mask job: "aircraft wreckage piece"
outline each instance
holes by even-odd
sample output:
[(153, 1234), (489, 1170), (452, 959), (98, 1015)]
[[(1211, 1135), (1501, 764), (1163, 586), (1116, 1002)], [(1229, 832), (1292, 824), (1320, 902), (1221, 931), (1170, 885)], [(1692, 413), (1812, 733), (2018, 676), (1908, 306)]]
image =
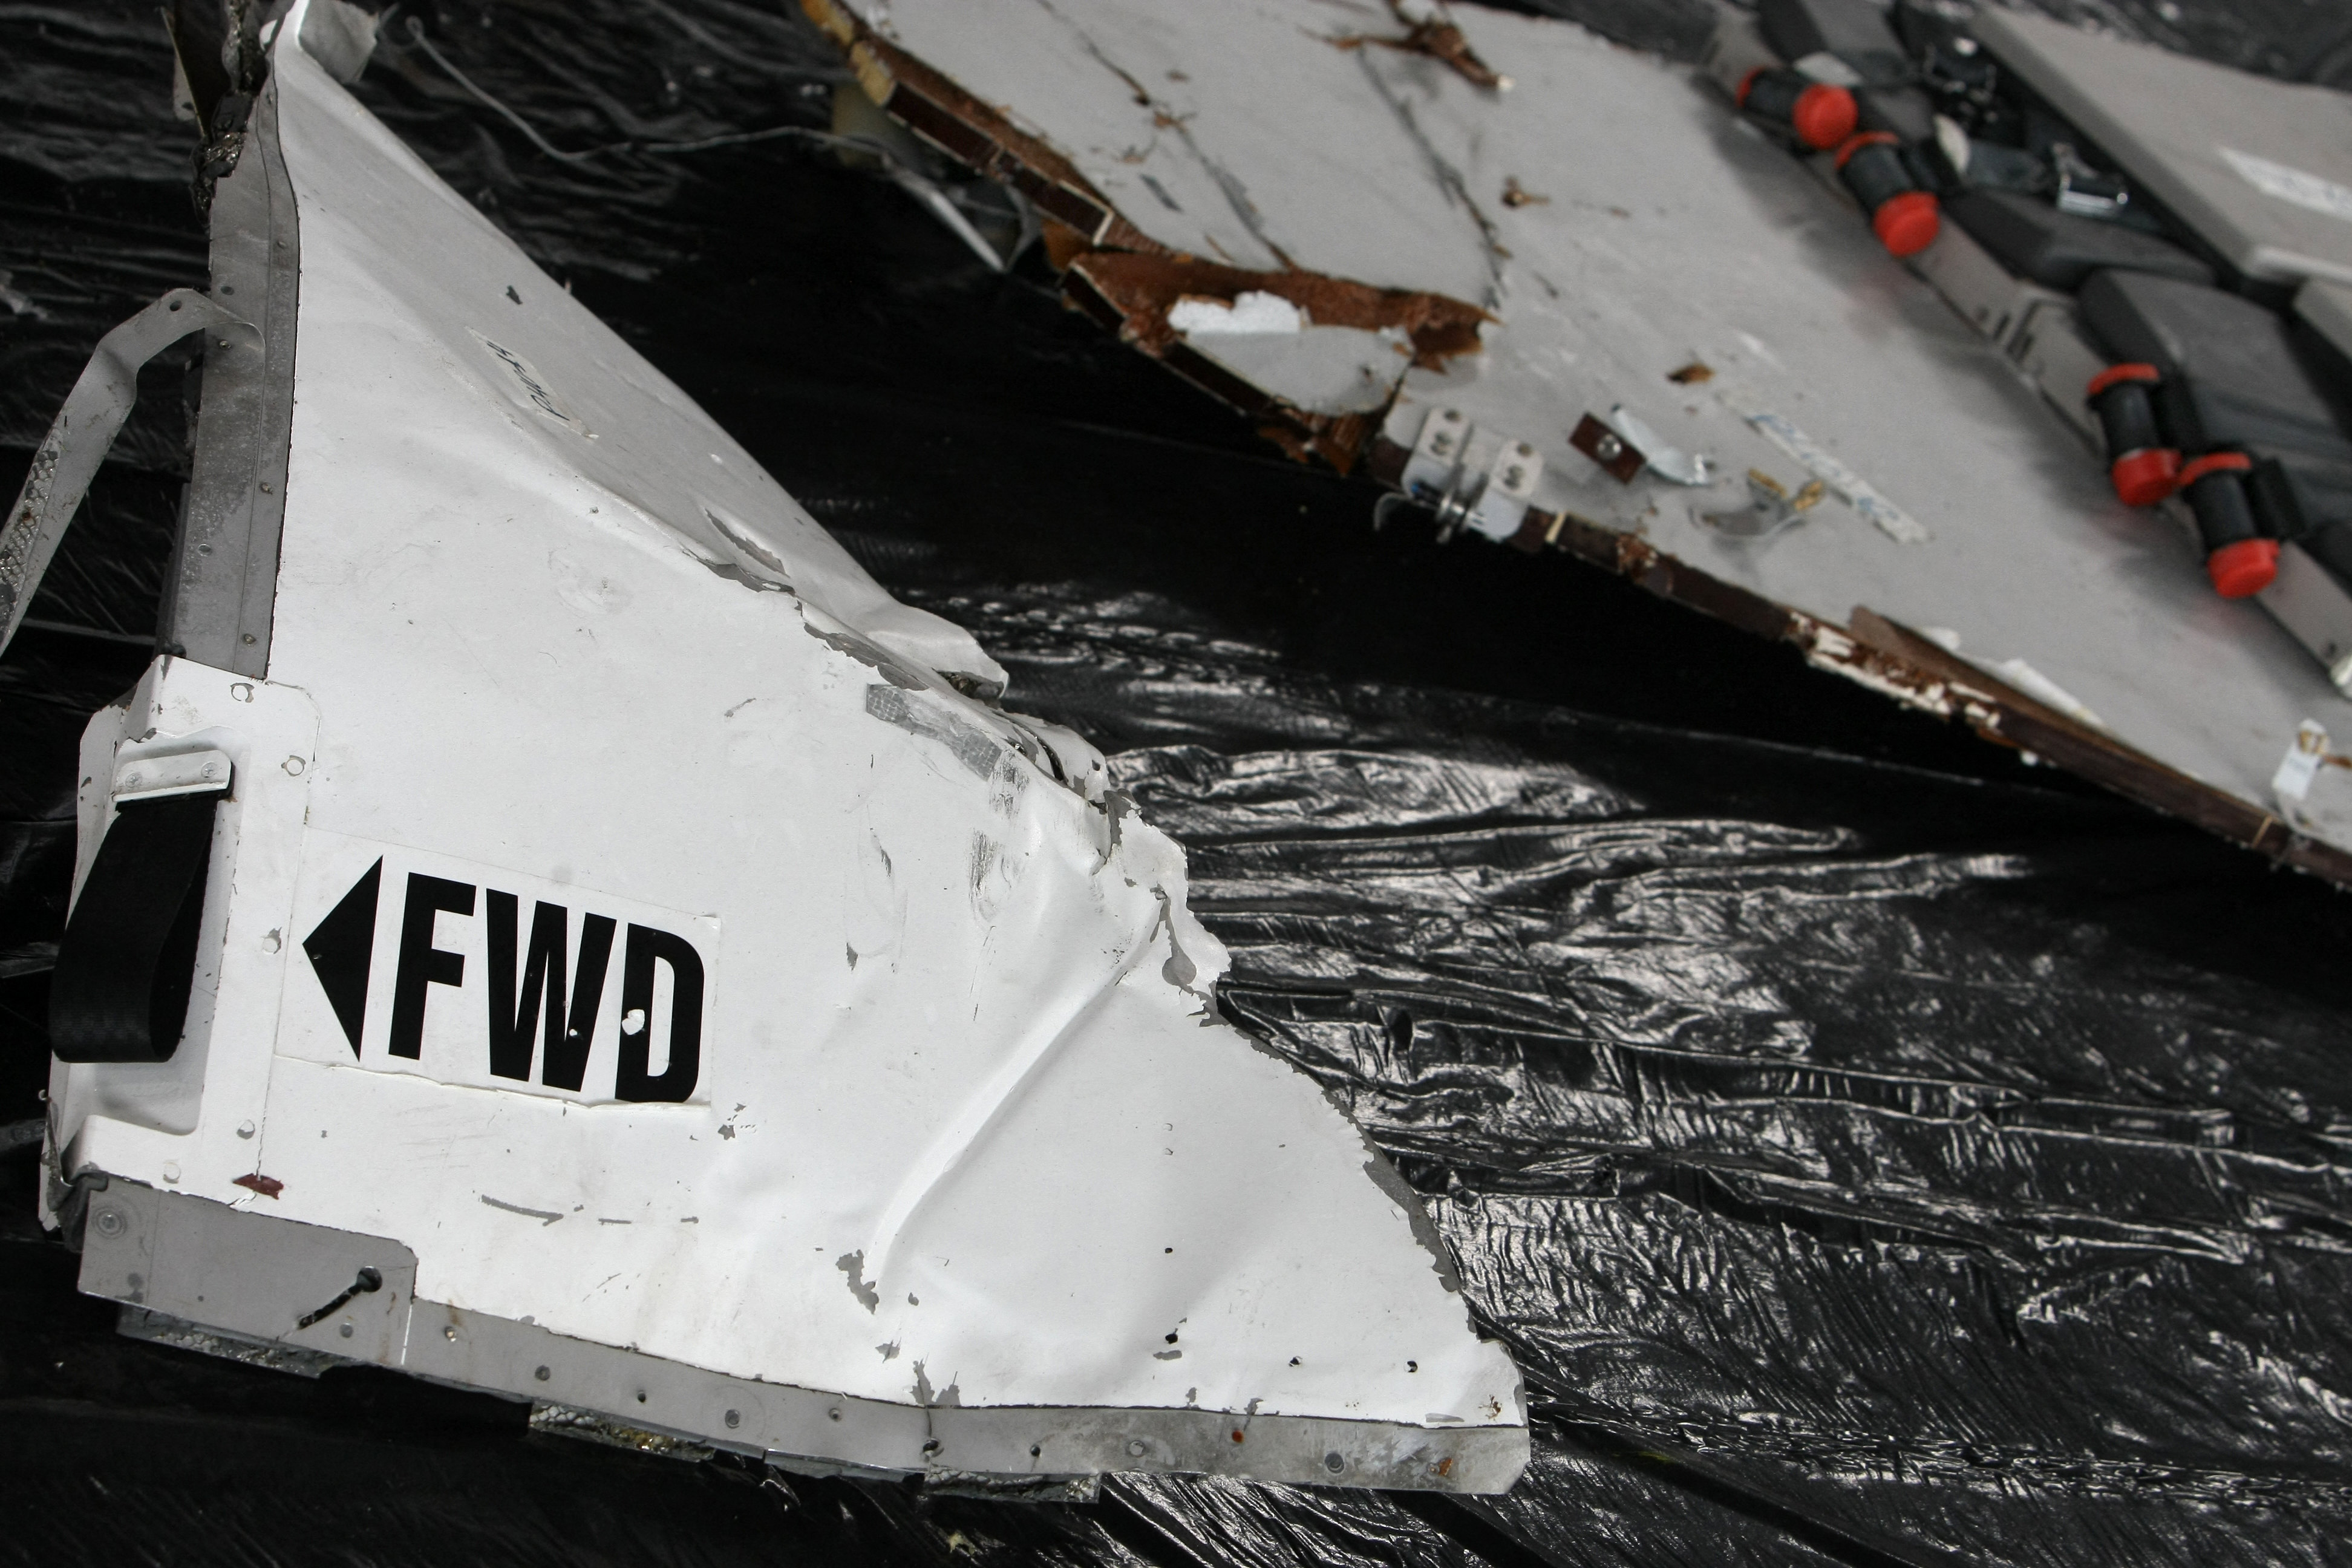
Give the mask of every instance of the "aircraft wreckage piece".
[(261, 334), (209, 339), (205, 405), (167, 655), (85, 735), (77, 899), (61, 953), (44, 1216), (80, 1243), (83, 1290), (126, 1303), (126, 1330), (301, 1371), (353, 1361), (538, 1402), (566, 1423), (625, 1426), (805, 1466), (1044, 1486), (1129, 1469), (1491, 1493), (1517, 1478), (1529, 1444), (1516, 1369), (1473, 1330), (1438, 1237), (1399, 1178), (1311, 1080), (1219, 1020), (1210, 999), (1224, 954), (1186, 909), (1182, 853), (1108, 788), (1100, 757), (1074, 734), (995, 708), (1003, 673), (961, 629), (891, 600), (736, 443), (446, 186), (304, 53), (297, 3), (236, 167), (215, 192), (215, 262)]
[(1767, 142), (1697, 71), (1616, 47), (1570, 23), (1422, 0), (1199, 0), (1178, 10), (1134, 0), (802, 0), (808, 13), (847, 47), (861, 89), (940, 150), (1030, 195), (1070, 302), (1251, 417), (1294, 454), (1366, 467), (1456, 528), (1532, 552), (1557, 548), (1798, 650), (1811, 662), (2298, 867), (2352, 884), (2352, 808), (2329, 815), (2273, 786), (2308, 721), (2337, 710), (2344, 698), (2280, 623), (2296, 624), (2283, 586), (2267, 604), (2217, 602), (2200, 572), (2171, 570), (2173, 524), (2123, 509), (2081, 445), (2087, 409), (2045, 405), (2037, 384), (2077, 390), (2100, 363), (2069, 330), (1988, 335), (1937, 297), (1968, 237), (1952, 224), (1906, 275), (1836, 184)]

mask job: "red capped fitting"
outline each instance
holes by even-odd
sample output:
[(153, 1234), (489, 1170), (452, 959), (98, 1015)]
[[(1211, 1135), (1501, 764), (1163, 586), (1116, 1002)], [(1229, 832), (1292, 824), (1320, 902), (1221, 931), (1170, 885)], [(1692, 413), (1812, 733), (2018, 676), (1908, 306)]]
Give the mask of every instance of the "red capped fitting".
[(1818, 151), (1833, 148), (1853, 133), (1859, 110), (1852, 93), (1843, 87), (1815, 81), (1792, 69), (1759, 68), (1743, 77), (1734, 95), (1738, 108), (1758, 119), (1787, 128), (1806, 146)]
[(1900, 138), (1891, 132), (1874, 131), (1853, 135), (1838, 147), (1833, 159), (1835, 168), (1843, 172), (1857, 153), (1869, 147), (1877, 146), (1900, 147)]
[(1859, 111), (1852, 93), (1845, 88), (1826, 83), (1814, 83), (1797, 97), (1790, 121), (1801, 141), (1815, 150), (1826, 150), (1838, 145), (1853, 133)]
[(2163, 500), (2179, 488), (2182, 457), (2177, 450), (2167, 447), (2147, 447), (2126, 453), (2111, 464), (2110, 474), (2115, 492), (2127, 505), (2135, 507), (2152, 506)]
[(1933, 194), (1923, 191), (1911, 191), (1894, 195), (1878, 207), (1872, 216), (1872, 227), (1889, 253), (1899, 259), (1915, 255), (1931, 244), (1940, 231), (1939, 204)]
[(2214, 588), (2221, 596), (2233, 599), (2252, 596), (2272, 584), (2276, 575), (2280, 542), (2266, 538), (2252, 538), (2228, 544), (2208, 556), (2207, 570)]
[(2252, 459), (2245, 453), (2233, 450), (2223, 450), (2208, 453), (2190, 460), (2180, 468), (2176, 478), (2176, 489), (2186, 490), (2209, 475), (2219, 473), (2244, 474), (2253, 468)]
[(2095, 376), (2088, 384), (2084, 395), (2086, 401), (2095, 400), (2110, 388), (2123, 384), (2154, 384), (2161, 380), (2161, 374), (2155, 365), (2142, 363), (2123, 363), (2108, 366)]

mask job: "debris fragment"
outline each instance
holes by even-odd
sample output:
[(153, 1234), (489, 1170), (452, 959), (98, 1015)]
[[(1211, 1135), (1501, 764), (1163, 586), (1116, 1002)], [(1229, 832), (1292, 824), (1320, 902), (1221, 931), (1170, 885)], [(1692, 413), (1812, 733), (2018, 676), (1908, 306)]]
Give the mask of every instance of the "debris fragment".
[(1515, 176), (1507, 176), (1500, 199), (1506, 206), (1515, 208), (1536, 205), (1549, 205), (1550, 198), (1547, 195), (1529, 192), (1521, 185)]
[(1668, 374), (1667, 379), (1678, 384), (1688, 385), (1702, 384), (1714, 378), (1715, 371), (1704, 362), (1695, 359), (1681, 367)]
[(1407, 30), (1402, 37), (1383, 37), (1368, 35), (1346, 35), (1328, 40), (1341, 49), (1357, 49), (1368, 45), (1419, 55), (1442, 62), (1478, 88), (1496, 91), (1507, 90), (1512, 85), (1510, 79), (1494, 70), (1475, 53), (1459, 26), (1448, 18), (1442, 5), (1432, 6), (1424, 16), (1413, 16), (1402, 0), (1389, 0), (1390, 12)]

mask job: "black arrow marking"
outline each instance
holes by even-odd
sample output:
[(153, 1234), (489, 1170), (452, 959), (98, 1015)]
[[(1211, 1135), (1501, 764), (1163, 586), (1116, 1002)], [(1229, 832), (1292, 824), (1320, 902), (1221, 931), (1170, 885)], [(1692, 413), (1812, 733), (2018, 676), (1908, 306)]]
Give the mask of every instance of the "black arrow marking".
[(315, 973), (356, 1058), (360, 1057), (383, 866), (380, 858), (302, 942)]

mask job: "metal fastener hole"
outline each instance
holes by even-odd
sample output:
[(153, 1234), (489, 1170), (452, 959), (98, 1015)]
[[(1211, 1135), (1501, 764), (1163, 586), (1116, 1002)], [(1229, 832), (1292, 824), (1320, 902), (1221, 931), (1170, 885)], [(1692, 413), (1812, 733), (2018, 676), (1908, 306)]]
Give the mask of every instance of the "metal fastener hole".
[(727, 1426), (731, 1429), (740, 1426), (741, 1417), (739, 1410), (730, 1409), (725, 1412), (724, 1420)]
[(1324, 1458), (1324, 1465), (1328, 1471), (1335, 1474), (1342, 1472), (1346, 1469), (1346, 1460), (1340, 1453), (1335, 1450), (1328, 1453)]
[(646, 1391), (641, 1389), (636, 1391), (635, 1395), (636, 1403), (643, 1404), (647, 1403), (647, 1395)]
[(536, 1368), (534, 1373), (535, 1379), (541, 1382), (549, 1381), (551, 1375), (550, 1367), (542, 1364)]
[(1141, 1458), (1147, 1451), (1147, 1446), (1141, 1439), (1131, 1439), (1127, 1446), (1127, 1451), (1131, 1458)]

